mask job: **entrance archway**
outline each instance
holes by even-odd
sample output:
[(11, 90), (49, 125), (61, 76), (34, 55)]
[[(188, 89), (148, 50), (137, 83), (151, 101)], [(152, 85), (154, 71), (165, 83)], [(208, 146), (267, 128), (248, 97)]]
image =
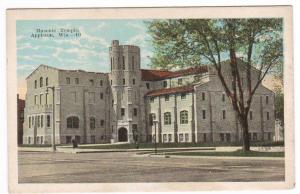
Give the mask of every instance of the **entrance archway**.
[(127, 142), (128, 140), (128, 133), (126, 128), (120, 128), (118, 131), (118, 141), (121, 142)]

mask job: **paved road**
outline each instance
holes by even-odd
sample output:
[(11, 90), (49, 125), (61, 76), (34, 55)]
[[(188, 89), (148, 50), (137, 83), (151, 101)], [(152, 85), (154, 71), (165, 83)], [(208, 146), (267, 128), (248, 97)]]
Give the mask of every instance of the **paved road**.
[(19, 183), (79, 183), (124, 182), (187, 182), (230, 181), (280, 181), (284, 180), (284, 160), (249, 160), (228, 159), (220, 160), (208, 158), (161, 158), (139, 157), (135, 156), (134, 153), (88, 153), (82, 154), (60, 153), (42, 152), (44, 153), (32, 152), (19, 152)]

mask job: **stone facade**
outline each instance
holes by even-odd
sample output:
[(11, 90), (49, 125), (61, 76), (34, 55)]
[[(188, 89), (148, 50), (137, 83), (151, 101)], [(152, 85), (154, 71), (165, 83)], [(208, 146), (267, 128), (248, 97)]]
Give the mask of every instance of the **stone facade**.
[[(71, 143), (72, 139), (76, 139), (81, 143), (148, 142), (153, 142), (156, 138), (157, 142), (233, 142), (241, 140), (241, 130), (235, 114), (218, 78), (212, 68), (204, 66), (177, 71), (147, 70), (140, 68), (140, 47), (129, 45), (119, 45), (118, 41), (114, 40), (109, 50), (111, 73), (88, 72), (81, 70), (63, 70), (44, 65), (41, 65), (27, 77), (27, 89), (23, 140), (23, 144), (50, 144), (52, 139), (53, 117), (53, 104), (54, 104), (55, 126), (55, 139), (57, 144), (66, 144)], [(260, 84), (254, 97), (249, 120), (249, 127), (252, 140), (272, 140), (274, 133), (274, 93)], [(223, 69), (226, 81), (230, 79), (228, 66), (225, 61)], [(256, 77), (258, 71), (253, 68), (252, 79)], [(54, 103), (52, 99), (54, 87)]]

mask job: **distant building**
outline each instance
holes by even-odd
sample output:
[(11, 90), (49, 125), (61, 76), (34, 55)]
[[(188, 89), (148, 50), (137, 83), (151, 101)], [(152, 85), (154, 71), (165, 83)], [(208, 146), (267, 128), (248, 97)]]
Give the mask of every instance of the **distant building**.
[[(88, 72), (81, 70), (65, 70), (43, 65), (41, 65), (27, 77), (27, 87), (24, 130), (23, 141), (27, 144), (51, 144), (53, 115), (52, 90), (47, 91), (47, 87), (55, 86), (55, 125), (56, 143), (62, 144), (71, 143), (72, 139), (76, 139), (82, 143), (129, 142), (152, 142), (156, 140), (160, 142), (233, 142), (242, 141), (241, 128), (231, 104), (225, 93), (218, 77), (212, 67), (202, 66), (175, 71), (140, 69), (140, 47), (129, 45), (120, 45), (115, 39), (109, 49), (111, 73)], [(272, 140), (274, 135), (274, 93), (260, 84), (254, 96), (251, 109), (249, 113), (249, 125), (250, 139), (254, 141)], [(222, 69), (226, 80), (230, 79), (229, 61), (224, 61)], [(239, 60), (241, 74), (245, 77), (243, 61)], [(258, 74), (258, 70), (252, 69), (253, 80)]]
[(17, 130), (18, 142), (19, 146), (21, 144), (23, 144), (23, 130), (24, 116), (25, 100), (19, 99), (19, 95), (17, 93)]

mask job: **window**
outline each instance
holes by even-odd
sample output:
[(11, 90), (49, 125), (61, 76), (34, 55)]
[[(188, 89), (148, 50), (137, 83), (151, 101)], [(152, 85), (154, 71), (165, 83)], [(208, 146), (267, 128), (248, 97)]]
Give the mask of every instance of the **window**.
[(125, 79), (123, 79), (123, 85), (125, 85), (126, 81), (125, 83)]
[(226, 111), (224, 109), (222, 112), (222, 118), (225, 119), (226, 119)]
[(95, 103), (95, 92), (90, 92), (88, 93), (89, 95), (89, 103)]
[(151, 127), (153, 125), (153, 121), (157, 120), (156, 119), (156, 117), (155, 113), (151, 113), (149, 116), (149, 123)]
[(94, 117), (91, 117), (90, 120), (90, 129), (95, 129), (96, 121)]
[(231, 142), (231, 134), (230, 133), (226, 133), (226, 142)]
[(132, 70), (134, 70), (134, 56), (132, 56)]
[(181, 99), (186, 99), (186, 93), (181, 93)]
[(43, 127), (44, 123), (44, 117), (45, 116), (41, 115), (41, 127)]
[(188, 122), (188, 111), (184, 110), (180, 112), (180, 124), (187, 124)]
[(265, 100), (267, 105), (269, 102), (269, 96), (268, 97), (267, 95)]
[(202, 92), (202, 101), (205, 101), (205, 94), (206, 93)]
[(70, 84), (70, 78), (68, 76), (66, 79), (66, 84)]
[(179, 134), (179, 142), (183, 142), (183, 134)]
[(123, 66), (123, 70), (125, 70), (125, 56), (123, 56), (122, 59)]
[(94, 135), (92, 136), (91, 137), (91, 143), (94, 144), (95, 144), (96, 139)]
[(151, 97), (150, 100), (151, 103), (154, 103), (154, 97)]
[(166, 125), (170, 125), (171, 123), (171, 113), (169, 112), (165, 112), (164, 115), (164, 124)]
[(178, 81), (178, 85), (182, 85), (182, 78), (179, 78)]
[(103, 99), (103, 93), (100, 93), (100, 99)]
[(112, 80), (110, 80), (110, 84), (112, 85)]
[(125, 116), (125, 108), (121, 108), (121, 116)]
[(46, 93), (45, 98), (45, 104), (48, 104), (48, 93)]
[(225, 141), (224, 133), (220, 133), (220, 141), (223, 142)]
[(266, 113), (267, 117), (267, 121), (268, 120), (270, 119), (269, 114), (269, 112)]
[(167, 81), (163, 81), (163, 87), (166, 88), (167, 86)]
[(189, 142), (189, 134), (187, 133), (185, 133), (185, 142)]
[(72, 136), (66, 136), (66, 144), (70, 144), (72, 139)]
[(94, 81), (95, 80), (91, 79), (89, 81), (91, 86), (92, 85), (93, 86), (94, 85)]
[(37, 143), (39, 144), (40, 141), (40, 137), (38, 135), (36, 138)]
[(29, 128), (31, 128), (31, 117), (29, 117)]
[(103, 80), (100, 80), (100, 86), (103, 86)]
[(151, 84), (147, 83), (146, 84), (147, 89), (150, 89), (150, 85)]
[(34, 83), (35, 89), (37, 88), (37, 81), (36, 79)]
[(132, 115), (137, 116), (137, 108), (134, 108), (133, 110), (134, 114)]
[(34, 97), (34, 104), (37, 105), (37, 100), (38, 96), (36, 94)]
[(43, 87), (43, 77), (40, 77), (40, 87)]
[(167, 134), (163, 134), (163, 142), (167, 142)]
[(172, 142), (172, 134), (168, 134), (168, 142)]
[(104, 126), (104, 120), (101, 120), (100, 123), (101, 126)]
[(41, 136), (40, 139), (41, 142), (39, 143), (43, 144), (43, 136)]
[(79, 128), (79, 118), (74, 116), (70, 116), (72, 117), (68, 117), (67, 120), (67, 128)]
[(48, 81), (48, 77), (46, 77), (45, 81), (45, 85), (48, 86), (49, 85)]
[(225, 94), (223, 92), (222, 97), (222, 101), (225, 102)]
[(206, 110), (202, 110), (202, 118), (205, 119), (206, 119)]
[(46, 119), (47, 117), (47, 122), (46, 126), (49, 127), (50, 127), (50, 115), (47, 115)]
[(132, 80), (133, 85), (135, 85), (135, 79)]
[(75, 84), (79, 84), (79, 78), (75, 78)]
[(169, 95), (165, 95), (165, 101), (169, 101)]
[(42, 104), (43, 94), (40, 94), (40, 104)]
[(253, 119), (253, 115), (251, 110), (249, 113), (249, 117), (251, 121)]
[(40, 127), (40, 116), (36, 117), (38, 118), (37, 121), (38, 119), (37, 123), (37, 126)]
[(113, 61), (112, 56), (110, 61), (111, 63), (111, 69), (112, 71)]
[(34, 116), (32, 116), (32, 126), (34, 126)]

